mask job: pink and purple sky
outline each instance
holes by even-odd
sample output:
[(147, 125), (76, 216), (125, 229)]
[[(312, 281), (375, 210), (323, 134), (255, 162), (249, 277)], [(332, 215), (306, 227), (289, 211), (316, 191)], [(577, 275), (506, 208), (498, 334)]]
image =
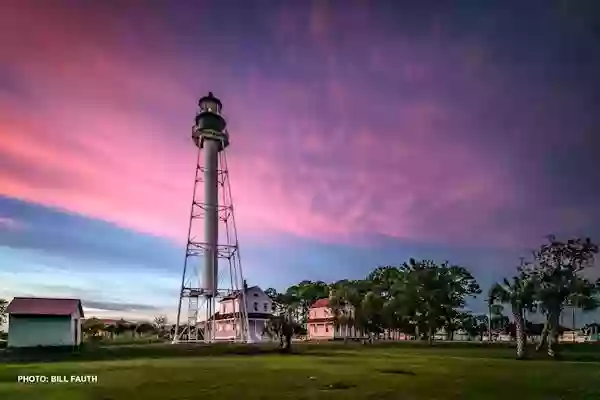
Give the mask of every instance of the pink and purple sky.
[(190, 135), (198, 98), (212, 90), (223, 102), (232, 141), (228, 157), (245, 271), (250, 283), (281, 289), (303, 279), (334, 281), (343, 278), (360, 278), (379, 264), (398, 264), (411, 256), (445, 259), (468, 266), (485, 286), (505, 275), (549, 233), (600, 236), (600, 112), (600, 50), (599, 11), (593, 1), (460, 1), (444, 4), (431, 1), (202, 1), (186, 2), (5, 0), (0, 11), (0, 297), (23, 295), (82, 297), (93, 314), (125, 317), (175, 312), (194, 174), (195, 150)]

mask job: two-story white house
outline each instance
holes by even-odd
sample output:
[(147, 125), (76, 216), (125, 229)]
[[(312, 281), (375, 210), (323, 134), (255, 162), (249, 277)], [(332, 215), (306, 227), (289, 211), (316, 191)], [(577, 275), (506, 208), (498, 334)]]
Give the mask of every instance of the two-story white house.
[[(259, 286), (246, 287), (245, 290), (246, 310), (248, 315), (249, 329), (249, 339), (253, 342), (271, 340), (264, 335), (264, 329), (267, 321), (273, 314), (273, 305), (272, 301)], [(240, 305), (242, 302), (242, 296), (240, 291), (224, 298), (220, 301), (218, 311), (214, 314), (215, 324), (215, 340), (232, 340), (236, 339), (235, 318), (239, 318)]]
[[(335, 322), (335, 316), (329, 305), (329, 298), (324, 298), (316, 301), (309, 310), (308, 321), (307, 327), (309, 340), (325, 340), (348, 339), (366, 339), (368, 335), (356, 327), (352, 322), (355, 312), (354, 307), (349, 305), (340, 310), (337, 325)], [(395, 330), (385, 330), (379, 337), (387, 340), (408, 340), (410, 337), (399, 331)]]
[[(309, 310), (308, 321), (307, 327), (309, 340), (330, 340), (347, 338), (356, 339), (366, 336), (351, 324), (344, 323), (336, 326), (334, 314), (330, 307), (328, 298), (324, 298), (316, 301)], [(341, 312), (351, 321), (354, 313), (353, 308), (349, 306)]]

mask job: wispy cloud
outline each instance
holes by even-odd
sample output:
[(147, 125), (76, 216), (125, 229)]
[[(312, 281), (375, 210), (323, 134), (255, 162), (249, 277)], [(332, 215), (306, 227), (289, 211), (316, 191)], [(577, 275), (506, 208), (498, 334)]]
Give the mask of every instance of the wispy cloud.
[(83, 306), (87, 308), (103, 310), (110, 311), (125, 311), (129, 312), (142, 311), (156, 311), (160, 308), (147, 304), (120, 303), (116, 302), (106, 302), (90, 300), (83, 300)]
[(14, 231), (17, 230), (22, 229), (24, 226), (21, 222), (13, 218), (9, 217), (4, 217), (0, 216), (0, 230)]
[[(375, 24), (365, 16), (374, 11), (367, 6), (334, 12), (318, 1), (291, 23), (292, 8), (277, 10), (263, 17), (278, 22), (266, 28), (222, 25), (219, 32), (236, 46), (194, 40), (207, 32), (169, 26), (162, 12), (129, 10), (118, 18), (101, 6), (76, 7), (11, 5), (2, 13), (0, 46), (5, 49), (3, 74), (13, 83), (0, 91), (0, 130), (5, 134), (0, 149), (0, 193), (178, 240), (186, 233), (195, 154), (189, 136), (196, 98), (209, 89), (223, 97), (232, 135), (230, 167), (239, 226), (244, 238), (287, 233), (319, 240), (353, 242), (358, 237), (384, 235), (410, 241), (512, 245), (560, 229), (585, 229), (590, 220), (565, 216), (565, 195), (556, 193), (555, 179), (546, 176), (546, 157), (567, 124), (578, 133), (597, 123), (586, 111), (586, 103), (565, 86), (549, 88), (535, 79), (537, 65), (525, 66), (503, 57), (503, 45), (470, 34), (458, 35), (444, 18), (427, 18), (420, 29), (409, 23), (398, 31), (385, 22)], [(576, 146), (575, 134), (559, 143)], [(185, 17), (183, 9), (169, 16), (174, 20)]]

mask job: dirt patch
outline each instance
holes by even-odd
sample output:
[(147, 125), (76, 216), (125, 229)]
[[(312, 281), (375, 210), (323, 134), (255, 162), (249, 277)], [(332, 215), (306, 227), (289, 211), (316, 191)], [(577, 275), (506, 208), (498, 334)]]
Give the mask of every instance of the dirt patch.
[(391, 374), (408, 375), (413, 376), (417, 375), (414, 372), (400, 369), (391, 368), (387, 369), (381, 369), (377, 371), (381, 373)]

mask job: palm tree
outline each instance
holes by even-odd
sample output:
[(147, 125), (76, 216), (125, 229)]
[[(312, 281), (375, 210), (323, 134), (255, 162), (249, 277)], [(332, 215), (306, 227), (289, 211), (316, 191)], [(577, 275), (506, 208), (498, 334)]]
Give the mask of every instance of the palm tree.
[(488, 296), (486, 300), (488, 311), (487, 329), (488, 333), (488, 342), (490, 342), (491, 344), (492, 338), (492, 308), (494, 300), (492, 294), (491, 289), (488, 294)]
[(534, 286), (531, 281), (526, 275), (522, 275), (513, 277), (512, 282), (506, 279), (503, 282), (495, 284), (490, 291), (491, 298), (505, 304), (510, 304), (516, 328), (517, 352), (517, 358), (522, 359), (525, 355), (525, 346), (526, 342), (525, 338), (524, 321), (524, 311), (532, 308), (533, 304)]
[[(572, 304), (580, 303), (584, 309), (588, 304), (584, 305), (582, 300), (585, 296), (586, 287), (593, 284), (578, 275), (581, 271), (593, 265), (595, 256), (598, 252), (598, 246), (588, 238), (580, 238), (570, 239), (564, 242), (556, 239), (553, 235), (549, 235), (547, 244), (542, 245), (539, 250), (534, 252), (535, 262), (526, 272), (536, 280), (536, 299), (542, 311), (546, 316), (546, 321), (537, 350), (541, 349), (546, 340), (548, 345), (548, 355), (552, 357), (556, 356), (555, 344), (558, 338), (559, 320), (565, 305), (571, 300)], [(579, 297), (576, 293), (580, 293), (583, 297)]]

